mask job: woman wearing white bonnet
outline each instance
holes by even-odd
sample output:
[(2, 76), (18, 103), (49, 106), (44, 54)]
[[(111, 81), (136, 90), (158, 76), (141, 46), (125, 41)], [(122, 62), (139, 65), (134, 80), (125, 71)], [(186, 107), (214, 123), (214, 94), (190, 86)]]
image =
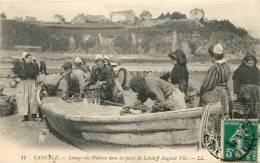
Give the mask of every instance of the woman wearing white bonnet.
[(22, 61), (16, 62), (16, 64), (14, 70), (15, 75), (16, 75), (20, 82), (18, 84), (16, 90), (16, 97), (18, 112), (18, 114), (23, 116), (23, 121), (27, 121), (29, 120), (29, 116), (31, 115), (33, 120), (35, 120), (38, 109), (36, 101), (36, 80), (39, 73), (39, 71), (32, 61), (30, 56), (32, 55), (27, 52), (23, 52), (22, 55)]
[(83, 62), (81, 58), (80, 57), (76, 57), (74, 61), (76, 65), (77, 64), (83, 64)]
[(203, 106), (209, 103), (213, 103), (216, 102), (221, 101), (222, 107), (223, 108), (222, 113), (223, 116), (227, 117), (229, 113), (229, 101), (230, 97), (228, 83), (231, 73), (230, 68), (228, 64), (223, 58), (224, 58), (224, 49), (221, 43), (209, 48), (209, 54), (212, 56), (214, 64), (210, 67), (204, 80), (200, 90), (200, 97), (201, 97), (200, 101), (200, 105)]

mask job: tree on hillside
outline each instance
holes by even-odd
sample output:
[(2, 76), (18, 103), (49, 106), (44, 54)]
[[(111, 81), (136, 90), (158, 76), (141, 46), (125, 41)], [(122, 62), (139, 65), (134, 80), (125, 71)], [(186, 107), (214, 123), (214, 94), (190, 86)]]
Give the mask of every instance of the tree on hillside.
[(2, 12), (0, 16), (1, 20), (2, 20), (7, 18), (6, 14), (3, 12)]
[(171, 16), (171, 15), (168, 11), (165, 16), (165, 18), (170, 18)]
[(237, 27), (232, 23), (228, 20), (223, 20), (217, 21), (219, 20), (213, 20), (215, 21), (205, 22), (203, 23), (205, 28), (204, 27), (204, 31), (209, 31), (207, 32), (214, 31), (227, 31), (235, 34), (241, 36), (247, 36), (248, 34), (248, 33), (245, 29), (238, 27)]
[(171, 19), (186, 19), (187, 18), (186, 15), (179, 12), (173, 12), (171, 15)]
[(152, 18), (152, 14), (148, 11), (147, 10), (143, 11), (140, 15), (140, 19), (142, 20), (151, 19)]
[(163, 13), (156, 19), (164, 19), (165, 15)]

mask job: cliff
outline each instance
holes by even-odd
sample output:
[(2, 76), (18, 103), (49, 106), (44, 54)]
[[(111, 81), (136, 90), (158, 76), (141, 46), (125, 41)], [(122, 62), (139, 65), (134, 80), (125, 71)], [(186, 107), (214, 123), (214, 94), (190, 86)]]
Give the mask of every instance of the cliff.
[(226, 53), (230, 53), (236, 55), (243, 55), (248, 52), (253, 52), (255, 47), (259, 42), (259, 41), (251, 37), (244, 29), (238, 28), (228, 21), (210, 21), (206, 22), (202, 21), (196, 21), (185, 19), (179, 20), (170, 20), (155, 24), (153, 26), (145, 27), (129, 27), (106, 23), (101, 24), (97, 23), (91, 23), (79, 25), (65, 24), (66, 25), (52, 24), (44, 24), (40, 23), (36, 24), (32, 24), (20, 22), (16, 22), (12, 20), (6, 20), (1, 22), (1, 49), (13, 49), (17, 45), (28, 45), (41, 46), (44, 51), (59, 51), (82, 52), (93, 54), (97, 53), (122, 54), (141, 54), (157, 56), (167, 56), (168, 52), (175, 49), (180, 48), (184, 50), (189, 55), (200, 57), (206, 56), (208, 47), (220, 42), (223, 44)]

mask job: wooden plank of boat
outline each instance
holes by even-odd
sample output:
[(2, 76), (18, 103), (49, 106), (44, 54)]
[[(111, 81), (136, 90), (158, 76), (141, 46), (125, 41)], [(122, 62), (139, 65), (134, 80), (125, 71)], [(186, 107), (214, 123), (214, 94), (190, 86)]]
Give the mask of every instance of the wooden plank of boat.
[(87, 132), (83, 132), (82, 134), (85, 140), (93, 142), (104, 143), (110, 143), (115, 144), (126, 145), (143, 146), (155, 146), (162, 145), (166, 146), (171, 145), (178, 145), (193, 144), (197, 143), (199, 138), (198, 130), (199, 129), (195, 128), (194, 129), (180, 130), (175, 130), (163, 132), (158, 132), (134, 133), (101, 133)]
[[(138, 131), (133, 129), (131, 130), (124, 130), (122, 131), (118, 130), (114, 132), (106, 128), (106, 124), (103, 124), (104, 131), (99, 130), (97, 133), (95, 130), (91, 131), (85, 130), (81, 128), (75, 128), (70, 126), (71, 121), (67, 121), (66, 119), (58, 118), (53, 114), (51, 112), (47, 112), (47, 118), (52, 127), (59, 133), (72, 142), (77, 144), (77, 142), (81, 141), (80, 145), (83, 145), (82, 142), (84, 140), (88, 142), (110, 143), (124, 145), (147, 145), (151, 146), (166, 145), (174, 145), (193, 144), (199, 141), (199, 125), (200, 119), (198, 118), (193, 120), (194, 124), (193, 123), (193, 128), (185, 129), (174, 129), (170, 128), (165, 130), (160, 130), (152, 127), (148, 129), (150, 130), (139, 128)], [(90, 123), (81, 123), (83, 124), (78, 123), (79, 126), (88, 126), (93, 125)], [(141, 122), (136, 122), (136, 125), (143, 123)], [(119, 126), (122, 124), (118, 123), (114, 126)], [(174, 126), (174, 123), (168, 122), (170, 124)], [(132, 125), (133, 124), (129, 124), (126, 128)]]

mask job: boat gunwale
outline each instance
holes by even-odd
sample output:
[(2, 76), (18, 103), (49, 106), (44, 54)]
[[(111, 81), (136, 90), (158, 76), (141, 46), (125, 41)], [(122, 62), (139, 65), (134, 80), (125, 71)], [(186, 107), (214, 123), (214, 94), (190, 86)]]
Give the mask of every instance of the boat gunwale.
[[(118, 116), (85, 116), (67, 115), (63, 113), (58, 113), (53, 111), (53, 110), (45, 108), (43, 104), (42, 106), (43, 110), (52, 115), (61, 118), (68, 120), (74, 121), (94, 123), (129, 123), (134, 122), (132, 123), (141, 122), (147, 122), (151, 121), (164, 120), (174, 118), (180, 119), (193, 118), (199, 118), (201, 117), (203, 108), (201, 107), (196, 108), (179, 110), (173, 111), (162, 112), (154, 113), (148, 113), (136, 115)], [(188, 115), (184, 113), (189, 113), (189, 115)]]
[[(190, 118), (200, 118), (202, 114), (203, 110), (203, 107), (198, 107), (194, 108), (186, 109), (171, 111), (152, 113), (148, 113), (135, 115), (115, 116), (85, 116), (67, 115), (63, 113), (59, 113), (55, 112), (50, 108), (46, 108), (44, 104), (40, 99), (40, 93), (41, 89), (38, 89), (37, 94), (37, 99), (38, 105), (44, 110), (42, 111), (48, 112), (54, 116), (68, 120), (79, 122), (98, 123), (130, 123), (155, 121), (168, 119), (175, 118), (180, 119), (185, 118), (183, 119)], [(190, 114), (185, 114), (185, 113), (189, 113)]]

